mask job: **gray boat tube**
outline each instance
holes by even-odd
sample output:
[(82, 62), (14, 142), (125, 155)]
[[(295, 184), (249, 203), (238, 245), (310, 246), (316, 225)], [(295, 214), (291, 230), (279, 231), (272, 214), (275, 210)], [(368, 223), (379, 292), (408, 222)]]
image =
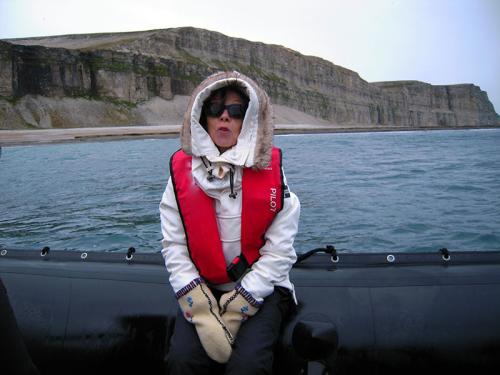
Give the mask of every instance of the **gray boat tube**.
[[(443, 249), (434, 253), (337, 253), (330, 247), (303, 257), (290, 273), (299, 302), (296, 313), (285, 325), (276, 351), (275, 374), (420, 373), (427, 371), (449, 373), (463, 372), (490, 373), (500, 368), (500, 252), (449, 252)], [(168, 341), (174, 325), (177, 304), (160, 254), (87, 252), (14, 249), (0, 248), (0, 277), (3, 281), (22, 336), (34, 363), (42, 374), (82, 373), (163, 373), (164, 361), (168, 359)]]

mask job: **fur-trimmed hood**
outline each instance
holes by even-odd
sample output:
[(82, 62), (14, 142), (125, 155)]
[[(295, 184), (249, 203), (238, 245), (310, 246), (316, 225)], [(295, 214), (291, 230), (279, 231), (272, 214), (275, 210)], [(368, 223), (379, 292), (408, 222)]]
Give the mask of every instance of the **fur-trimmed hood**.
[[(188, 154), (200, 157), (205, 157), (211, 162), (216, 163), (221, 162), (243, 167), (263, 168), (270, 164), (271, 157), (273, 130), (273, 112), (268, 96), (254, 81), (242, 74), (235, 72), (222, 72), (214, 74), (205, 79), (193, 92), (185, 114), (181, 131), (181, 139), (182, 149)], [(203, 103), (213, 91), (228, 85), (235, 83), (243, 89), (250, 99), (237, 144), (225, 152), (221, 154), (207, 132), (199, 122)]]

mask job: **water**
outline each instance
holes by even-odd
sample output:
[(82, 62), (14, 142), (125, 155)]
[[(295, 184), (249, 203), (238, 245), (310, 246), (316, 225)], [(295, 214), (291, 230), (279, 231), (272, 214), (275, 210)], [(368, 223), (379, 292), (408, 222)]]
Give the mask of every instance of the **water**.
[[(284, 165), (290, 188), (299, 196), (302, 204), (300, 230), (295, 247), (299, 252), (333, 243), (340, 251), (434, 251), (442, 247), (452, 250), (500, 250), (500, 130), (453, 131), (323, 134), (276, 136), (275, 143), (284, 150)], [(0, 244), (7, 247), (39, 249), (45, 245), (57, 250), (124, 251), (131, 246), (142, 252), (155, 252), (161, 249), (158, 205), (167, 180), (169, 155), (179, 147), (178, 139), (149, 139), (143, 140), (77, 143), (3, 148), (0, 160)]]

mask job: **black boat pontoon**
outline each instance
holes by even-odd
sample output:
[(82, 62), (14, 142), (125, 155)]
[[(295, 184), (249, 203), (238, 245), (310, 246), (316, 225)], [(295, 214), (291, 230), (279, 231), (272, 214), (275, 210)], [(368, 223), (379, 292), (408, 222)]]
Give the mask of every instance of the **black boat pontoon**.
[[(473, 374), (497, 372), (500, 367), (500, 252), (449, 252), (445, 249), (431, 253), (336, 253), (332, 246), (303, 254), (291, 273), (299, 303), (296, 314), (285, 325), (280, 343), (276, 350), (275, 373), (280, 374), (377, 374), (438, 372), (455, 373), (470, 370)], [(33, 361), (42, 374), (72, 373), (140, 373), (151, 374), (162, 373), (163, 361), (168, 349), (168, 338), (173, 327), (177, 305), (168, 281), (168, 276), (160, 254), (59, 251), (0, 248), (0, 276), (5, 286), (20, 330)]]

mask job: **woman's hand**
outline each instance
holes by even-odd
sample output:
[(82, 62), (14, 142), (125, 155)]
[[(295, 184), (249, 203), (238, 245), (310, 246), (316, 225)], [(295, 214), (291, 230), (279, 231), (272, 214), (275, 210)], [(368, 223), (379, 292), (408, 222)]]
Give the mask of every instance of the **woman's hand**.
[(235, 339), (242, 322), (246, 321), (250, 317), (254, 315), (258, 312), (260, 306), (255, 303), (251, 303), (236, 289), (222, 295), (219, 302), (220, 308), (220, 314), (226, 326), (230, 331)]
[(208, 356), (215, 361), (221, 363), (226, 363), (229, 359), (232, 353), (232, 346), (234, 339), (230, 329), (226, 325), (219, 313), (219, 307), (215, 298), (210, 290), (204, 282), (200, 282), (190, 290), (178, 298), (178, 302), (185, 318), (195, 326), (200, 341)]

